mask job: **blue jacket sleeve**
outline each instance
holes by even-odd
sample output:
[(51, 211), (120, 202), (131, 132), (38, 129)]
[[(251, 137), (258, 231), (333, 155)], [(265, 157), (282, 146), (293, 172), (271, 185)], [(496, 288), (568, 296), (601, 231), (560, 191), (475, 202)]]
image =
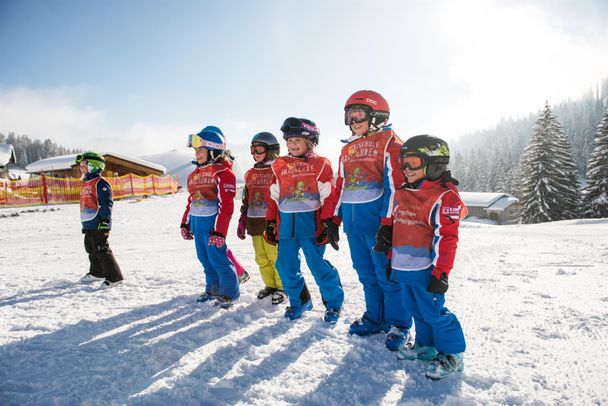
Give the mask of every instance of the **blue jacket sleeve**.
[(113, 207), (112, 190), (110, 184), (106, 180), (102, 178), (97, 184), (97, 192), (99, 207), (98, 220), (104, 220), (111, 221), (112, 207)]

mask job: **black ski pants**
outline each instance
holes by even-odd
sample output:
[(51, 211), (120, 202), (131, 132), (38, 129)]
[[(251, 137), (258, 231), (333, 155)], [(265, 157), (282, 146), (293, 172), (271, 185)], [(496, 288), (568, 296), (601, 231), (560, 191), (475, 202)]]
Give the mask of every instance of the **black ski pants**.
[(109, 231), (91, 230), (84, 230), (85, 236), (84, 241), (85, 249), (89, 256), (90, 264), (90, 274), (96, 277), (103, 278), (111, 282), (123, 280), (123, 276), (119, 266), (115, 259), (108, 243)]

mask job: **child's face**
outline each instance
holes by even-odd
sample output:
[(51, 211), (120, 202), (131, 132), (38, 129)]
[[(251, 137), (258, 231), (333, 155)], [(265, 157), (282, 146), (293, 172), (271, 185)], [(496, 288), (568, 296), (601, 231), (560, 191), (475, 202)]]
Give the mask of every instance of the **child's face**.
[(401, 158), (401, 162), (404, 174), (407, 182), (410, 183), (414, 183), (419, 180), (425, 178), (425, 172), (426, 162), (422, 156), (418, 155), (408, 155)]
[(307, 142), (305, 138), (301, 137), (292, 137), (287, 140), (287, 148), (289, 152), (292, 156), (298, 157), (303, 155), (309, 151), (309, 147)]
[(257, 145), (252, 145), (251, 147), (252, 153), (252, 155), (256, 163), (258, 163), (262, 162), (266, 159), (267, 155), (267, 151), (265, 147), (263, 146)]
[(363, 135), (367, 134), (369, 131), (369, 122), (367, 121), (362, 121), (364, 122), (357, 123), (355, 122), (351, 123), (350, 128), (354, 135), (362, 136)]
[(80, 169), (82, 175), (86, 175), (88, 172), (88, 163), (86, 160), (82, 160), (79, 165), (79, 169)]
[(198, 147), (200, 148), (195, 148), (195, 157), (198, 164), (203, 164), (207, 161), (209, 153), (207, 149), (203, 147)]

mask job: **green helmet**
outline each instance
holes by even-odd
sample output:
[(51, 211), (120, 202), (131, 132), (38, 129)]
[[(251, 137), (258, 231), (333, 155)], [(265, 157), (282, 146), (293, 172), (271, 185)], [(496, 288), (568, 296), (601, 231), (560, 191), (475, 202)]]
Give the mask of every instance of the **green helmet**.
[(92, 151), (88, 151), (81, 154), (78, 154), (76, 158), (76, 163), (79, 164), (83, 161), (86, 161), (90, 172), (102, 172), (105, 168), (105, 161), (104, 157), (100, 154)]
[(415, 155), (421, 157), (425, 170), (425, 177), (431, 180), (435, 180), (441, 177), (443, 173), (447, 170), (447, 164), (449, 163), (450, 151), (447, 143), (441, 139), (430, 135), (418, 135), (407, 139), (401, 147), (400, 154), (402, 160), (407, 156)]

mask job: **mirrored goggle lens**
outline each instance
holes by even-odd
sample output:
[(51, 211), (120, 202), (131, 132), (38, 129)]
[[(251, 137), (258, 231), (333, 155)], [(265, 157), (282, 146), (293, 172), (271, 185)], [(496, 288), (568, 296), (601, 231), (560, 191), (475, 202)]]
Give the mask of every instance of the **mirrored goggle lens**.
[(360, 123), (368, 120), (368, 111), (363, 108), (350, 108), (345, 111), (345, 124), (350, 125), (353, 123)]
[(198, 148), (203, 146), (203, 139), (199, 136), (195, 134), (191, 134), (190, 136), (189, 134), (187, 146), (188, 147)]
[(263, 154), (267, 152), (268, 148), (267, 146), (263, 145), (251, 145), (250, 147), (250, 151), (252, 155), (256, 154)]
[(402, 157), (401, 161), (402, 165), (402, 169), (418, 170), (419, 169), (423, 168), (425, 165), (425, 161), (422, 156), (417, 156), (413, 155), (415, 156), (408, 156)]

